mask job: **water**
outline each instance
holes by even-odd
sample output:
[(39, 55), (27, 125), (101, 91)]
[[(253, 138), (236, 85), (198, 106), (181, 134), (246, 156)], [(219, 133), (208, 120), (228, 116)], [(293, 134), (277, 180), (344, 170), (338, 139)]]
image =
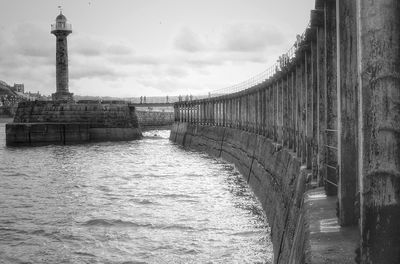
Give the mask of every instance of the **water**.
[(203, 153), (185, 150), (168, 141), (168, 131), (153, 131), (146, 133), (144, 140), (127, 142), (110, 142), (68, 146), (57, 146), (10, 148), (5, 147), (4, 124), (0, 125), (0, 263), (272, 263), (272, 249), (265, 217), (259, 205), (247, 186), (233, 166)]

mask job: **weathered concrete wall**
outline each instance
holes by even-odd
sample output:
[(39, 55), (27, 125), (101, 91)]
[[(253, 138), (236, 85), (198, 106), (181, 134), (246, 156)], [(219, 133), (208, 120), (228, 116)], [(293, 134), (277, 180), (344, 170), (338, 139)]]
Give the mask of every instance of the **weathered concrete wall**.
[(358, 0), (358, 5), (360, 10), (359, 29), (360, 33), (358, 48), (361, 55), (359, 59), (360, 79), (360, 138), (360, 153), (359, 158), (360, 164), (361, 232), (362, 236), (361, 253), (362, 263), (400, 263), (400, 116), (400, 5), (398, 0), (362, 1)]
[(206, 152), (214, 156), (219, 157), (233, 163), (252, 188), (266, 213), (271, 230), (274, 253), (274, 263), (290, 264), (316, 263), (338, 263), (345, 264), (354, 262), (359, 241), (358, 231), (356, 227), (340, 227), (336, 217), (336, 203), (335, 198), (326, 196), (322, 188), (307, 190), (309, 186), (308, 182), (311, 177), (311, 170), (306, 170), (306, 166), (301, 166), (300, 160), (296, 155), (262, 135), (233, 128), (192, 124), (182, 122), (173, 124), (170, 136), (170, 140), (187, 147)]
[(15, 115), (13, 123), (6, 125), (6, 137), (7, 145), (27, 145), (50, 144), (68, 144), (85, 142), (89, 141), (128, 140), (137, 139), (141, 137), (141, 133), (134, 107), (124, 104), (101, 104), (97, 103), (73, 104), (50, 101), (36, 101), (34, 102), (26, 102), (20, 103)]
[(172, 112), (167, 112), (145, 111), (141, 111), (137, 110), (136, 113), (138, 118), (138, 122), (140, 126), (142, 129), (155, 128), (160, 128), (165, 127), (170, 128), (170, 127), (174, 121), (174, 113)]
[(136, 116), (134, 107), (130, 107), (126, 104), (74, 104), (52, 101), (35, 101), (33, 102), (24, 102), (20, 103), (16, 112), (14, 119), (14, 123), (41, 123), (45, 122), (52, 123), (88, 123), (92, 127), (138, 127), (138, 121)]
[(358, 86), (357, 63), (357, 36), (356, 1), (339, 0), (338, 4), (339, 6), (338, 10), (340, 19), (338, 21), (338, 49), (338, 58), (340, 66), (338, 89), (338, 100), (339, 108), (338, 117), (340, 131), (338, 143), (338, 169), (339, 181), (338, 196), (340, 220), (342, 225), (353, 225), (357, 224), (359, 212), (356, 202), (356, 195), (358, 191), (358, 173), (357, 169), (358, 157), (358, 144), (357, 137), (358, 129), (357, 125), (358, 117)]
[(306, 238), (305, 218), (301, 217), (303, 196), (306, 185), (306, 169), (302, 168), (299, 160), (294, 155), (265, 137), (245, 131), (224, 127), (200, 126), (190, 125), (186, 123), (174, 123), (171, 132), (170, 139), (175, 142), (184, 146), (207, 152), (217, 157), (221, 157), (226, 160), (233, 163), (249, 183), (262, 205), (267, 215), (271, 230), (271, 234), (275, 255), (275, 263), (310, 263), (305, 260), (311, 257), (306, 254), (309, 245)]
[(10, 124), (6, 124), (6, 144), (9, 146), (21, 146), (55, 144), (71, 144), (98, 141), (110, 141), (131, 140), (141, 138), (141, 131), (137, 128), (112, 128), (108, 127), (104, 128), (91, 128), (89, 124), (69, 123), (27, 123), (12, 123)]

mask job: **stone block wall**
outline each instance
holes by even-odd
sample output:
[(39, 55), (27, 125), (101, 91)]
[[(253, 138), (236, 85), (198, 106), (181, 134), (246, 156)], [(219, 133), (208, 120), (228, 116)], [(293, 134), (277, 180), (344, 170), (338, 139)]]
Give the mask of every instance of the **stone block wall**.
[(309, 244), (305, 217), (303, 207), (303, 197), (306, 187), (306, 168), (302, 167), (299, 159), (293, 154), (264, 136), (233, 128), (212, 126), (204, 126), (185, 123), (174, 123), (171, 130), (170, 139), (178, 144), (205, 152), (233, 163), (250, 185), (266, 213), (271, 230), (271, 237), (273, 242), (275, 263), (308, 263), (310, 256), (306, 254)]
[(20, 102), (14, 118), (14, 122), (6, 125), (6, 141), (8, 146), (31, 145), (56, 144), (69, 144), (93, 141), (106, 141), (131, 140), (141, 138), (141, 132), (134, 107), (127, 104), (118, 104), (112, 103), (108, 104), (92, 103), (72, 103), (48, 101), (37, 101), (33, 102)]
[(16, 112), (13, 123), (88, 123), (92, 128), (99, 127), (138, 127), (138, 121), (135, 112), (135, 108), (125, 104), (75, 104), (50, 101), (36, 101), (32, 102), (24, 102), (20, 103)]
[(138, 119), (139, 124), (142, 128), (149, 127), (156, 127), (171, 126), (174, 121), (174, 113), (172, 112), (165, 112), (145, 111), (136, 111), (136, 112)]

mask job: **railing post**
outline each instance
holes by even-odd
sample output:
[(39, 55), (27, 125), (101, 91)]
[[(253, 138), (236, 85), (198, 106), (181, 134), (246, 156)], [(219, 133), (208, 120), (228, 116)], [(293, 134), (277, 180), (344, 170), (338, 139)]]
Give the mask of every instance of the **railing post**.
[(312, 126), (311, 155), (312, 167), (313, 179), (317, 185), (318, 183), (318, 165), (319, 165), (317, 161), (318, 151), (317, 143), (318, 133), (317, 129), (318, 125), (318, 86), (317, 79), (318, 75), (317, 68), (318, 59), (317, 48), (317, 28), (312, 26), (311, 56), (311, 79), (312, 83), (311, 87), (312, 97)]
[(287, 125), (288, 119), (287, 110), (287, 104), (288, 100), (287, 96), (288, 96), (287, 90), (288, 78), (288, 73), (286, 72), (282, 80), (282, 140), (283, 146), (287, 146)]
[(326, 3), (324, 2), (320, 9), (314, 11), (314, 22), (316, 29), (316, 52), (317, 62), (316, 66), (317, 84), (317, 120), (316, 118), (317, 126), (317, 162), (318, 166), (317, 179), (318, 186), (323, 185), (323, 179), (325, 179), (326, 170), (325, 165), (325, 153), (326, 137), (325, 133), (326, 127), (325, 113), (326, 91), (326, 64), (325, 21), (325, 15)]
[(187, 122), (188, 122), (188, 109), (187, 102), (185, 102), (184, 105), (185, 118), (184, 121)]
[(206, 125), (211, 125), (211, 104), (210, 99), (207, 99), (206, 104), (206, 110), (205, 108), (206, 116)]
[(285, 143), (285, 80), (284, 75), (281, 75), (280, 90), (280, 99), (279, 97), (280, 105), (280, 143), (281, 143), (283, 147)]
[(183, 122), (186, 122), (186, 107), (184, 101), (182, 104), (182, 110)]
[(281, 78), (279, 82), (279, 128), (279, 142), (283, 147), (284, 143), (284, 78), (284, 74), (282, 74), (280, 78)]
[(259, 87), (256, 94), (257, 102), (257, 108), (256, 125), (256, 132), (257, 134), (261, 134), (261, 127), (262, 121), (261, 123), (262, 113), (261, 109), (262, 107), (261, 94), (261, 90)]
[(224, 97), (221, 101), (221, 126), (225, 127), (225, 119), (226, 111), (225, 107), (226, 107), (225, 103), (225, 99)]
[(188, 102), (188, 122), (191, 123), (192, 123), (192, 102)]
[(307, 169), (312, 169), (312, 147), (311, 149), (312, 141), (312, 126), (313, 128), (312, 119), (312, 80), (311, 49), (311, 43), (307, 43), (307, 49), (304, 54), (305, 58), (305, 147), (305, 158)]
[(243, 112), (245, 111), (242, 111), (242, 100), (243, 96), (241, 94), (238, 98), (238, 117), (237, 115), (238, 121), (238, 128), (241, 129), (242, 129)]
[(297, 154), (301, 161), (304, 161), (302, 160), (303, 152), (303, 116), (304, 114), (303, 109), (304, 111), (303, 102), (303, 94), (304, 96), (303, 89), (303, 71), (304, 67), (302, 59), (299, 64), (298, 77), (298, 88), (297, 86), (298, 92), (298, 142), (298, 150)]
[(177, 106), (175, 103), (173, 107), (174, 107), (174, 121), (177, 122)]
[(214, 101), (215, 100), (211, 99), (210, 104), (211, 116), (210, 114), (211, 120), (211, 122), (210, 122), (212, 126), (214, 125), (215, 117), (215, 106)]
[(183, 107), (182, 103), (178, 104), (181, 106), (179, 106), (180, 110), (179, 108), (180, 116), (180, 122), (184, 122), (184, 116)]
[(289, 114), (290, 116), (290, 120), (289, 127), (290, 131), (289, 138), (289, 148), (295, 151), (295, 107), (294, 109), (295, 103), (295, 95), (294, 93), (295, 89), (294, 84), (295, 86), (295, 78), (294, 80), (295, 72), (295, 68), (291, 71), (290, 76), (289, 88), (290, 96), (289, 108), (290, 110)]
[(176, 103), (177, 105), (177, 116), (178, 120), (176, 121), (181, 122), (181, 110), (180, 103)]
[(303, 53), (301, 53), (300, 58), (298, 74), (298, 152), (297, 154), (303, 164), (304, 162), (304, 151), (303, 153), (304, 145), (304, 120), (305, 116), (304, 107), (304, 94), (305, 96), (304, 89), (304, 62)]
[(268, 102), (267, 98), (268, 94), (268, 87), (266, 84), (263, 89), (263, 94), (264, 105), (263, 110), (264, 116), (263, 120), (264, 124), (263, 125), (264, 133), (263, 133), (265, 137), (268, 137)]
[(202, 125), (202, 100), (199, 100), (197, 104), (197, 108), (198, 124), (201, 125)]
[(267, 88), (267, 99), (268, 109), (267, 114), (268, 114), (267, 118), (268, 122), (267, 121), (268, 137), (269, 139), (273, 140), (273, 124), (274, 126), (273, 117), (274, 117), (273, 112), (273, 84), (269, 84)]
[(248, 116), (249, 113), (248, 108), (248, 93), (245, 93), (244, 96), (244, 109), (245, 113), (244, 118), (245, 116), (244, 121), (244, 130), (247, 131), (248, 131), (248, 119), (249, 121)]

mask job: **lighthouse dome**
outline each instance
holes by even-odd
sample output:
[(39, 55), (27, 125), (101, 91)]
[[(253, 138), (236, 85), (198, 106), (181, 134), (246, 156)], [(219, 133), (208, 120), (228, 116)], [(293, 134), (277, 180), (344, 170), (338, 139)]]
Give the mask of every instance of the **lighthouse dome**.
[(67, 21), (66, 17), (61, 13), (56, 17), (56, 21), (59, 22), (63, 22)]
[(65, 35), (66, 33), (68, 34), (72, 32), (72, 28), (71, 24), (67, 23), (67, 19), (66, 18), (62, 13), (62, 11), (60, 11), (60, 13), (56, 18), (55, 24), (52, 24), (51, 27), (51, 33), (56, 35), (61, 33)]

